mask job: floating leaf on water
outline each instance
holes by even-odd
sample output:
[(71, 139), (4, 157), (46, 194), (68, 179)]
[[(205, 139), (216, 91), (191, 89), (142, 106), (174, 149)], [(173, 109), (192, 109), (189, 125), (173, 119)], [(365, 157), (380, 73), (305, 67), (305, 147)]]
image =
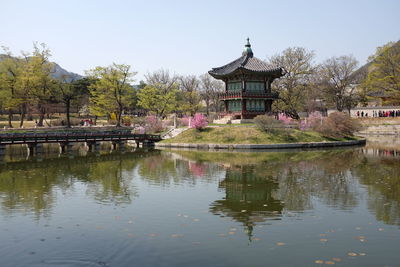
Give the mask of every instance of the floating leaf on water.
[(266, 206), (265, 207), (269, 205), (265, 204), (262, 206)]
[(357, 253), (351, 252), (350, 253), (349, 251), (348, 256), (352, 256), (353, 257), (357, 256)]
[(325, 264), (332, 265), (336, 263), (333, 261), (325, 261)]
[(172, 234), (171, 237), (174, 238), (181, 237), (184, 235), (180, 234)]
[(246, 212), (248, 210), (241, 210), (241, 212)]
[(277, 242), (276, 245), (279, 246), (283, 246), (286, 244), (283, 242)]
[(322, 260), (315, 260), (315, 263), (318, 264), (322, 264), (325, 262)]
[(228, 234), (232, 235), (236, 233), (235, 231), (232, 231), (228, 232)]
[(342, 260), (339, 258), (332, 258), (333, 261), (340, 262)]

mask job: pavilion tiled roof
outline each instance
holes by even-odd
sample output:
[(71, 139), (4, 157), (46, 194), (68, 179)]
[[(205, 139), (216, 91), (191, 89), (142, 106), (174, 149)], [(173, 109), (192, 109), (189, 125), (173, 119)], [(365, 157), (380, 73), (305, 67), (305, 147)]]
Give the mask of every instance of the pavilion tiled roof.
[(228, 76), (237, 72), (241, 70), (243, 71), (262, 74), (268, 74), (273, 75), (280, 78), (283, 74), (283, 69), (279, 67), (271, 67), (265, 62), (253, 56), (253, 53), (248, 42), (243, 53), (241, 57), (225, 65), (220, 67), (214, 68), (208, 73), (216, 78), (223, 78), (224, 76)]

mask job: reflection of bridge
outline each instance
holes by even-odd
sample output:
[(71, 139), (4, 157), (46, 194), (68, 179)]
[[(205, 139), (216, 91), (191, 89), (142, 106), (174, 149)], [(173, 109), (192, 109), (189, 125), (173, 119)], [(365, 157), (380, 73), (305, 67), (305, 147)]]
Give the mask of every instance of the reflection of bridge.
[(69, 151), (72, 147), (72, 143), (85, 142), (90, 147), (93, 152), (99, 150), (101, 142), (110, 142), (114, 145), (121, 147), (125, 145), (127, 141), (134, 141), (138, 147), (141, 142), (143, 146), (148, 145), (152, 145), (156, 142), (160, 141), (161, 139), (160, 135), (142, 134), (134, 134), (129, 131), (93, 131), (91, 132), (60, 132), (38, 133), (12, 133), (0, 134), (0, 155), (4, 155), (6, 145), (21, 144), (25, 144), (29, 146), (30, 151), (41, 152), (43, 144), (52, 143), (59, 143), (63, 151)]

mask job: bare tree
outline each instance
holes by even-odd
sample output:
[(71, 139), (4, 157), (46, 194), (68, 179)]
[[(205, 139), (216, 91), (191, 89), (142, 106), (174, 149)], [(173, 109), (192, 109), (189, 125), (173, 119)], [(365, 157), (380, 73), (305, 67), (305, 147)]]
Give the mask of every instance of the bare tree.
[(283, 67), (286, 72), (284, 76), (277, 80), (272, 85), (272, 89), (279, 93), (279, 99), (275, 101), (273, 106), (274, 110), (286, 113), (289, 116), (295, 119), (299, 119), (298, 111), (303, 108), (303, 97), (309, 81), (309, 76), (314, 73), (315, 68), (313, 64), (314, 55), (314, 51), (308, 51), (304, 48), (300, 47), (289, 47), (281, 53), (271, 57), (268, 61), (269, 64), (274, 67)]
[(219, 112), (220, 103), (218, 95), (219, 93), (223, 92), (223, 83), (220, 81), (215, 79), (210, 75), (207, 72), (199, 77), (200, 79), (200, 95), (206, 106), (206, 112), (208, 116), (211, 108), (212, 109), (216, 112)]
[(182, 98), (181, 109), (185, 112), (189, 112), (192, 117), (201, 107), (200, 103), (201, 99), (199, 93), (198, 93), (200, 82), (198, 78), (194, 75), (190, 75), (186, 76), (182, 76), (179, 78), (181, 94), (182, 94)]
[(161, 93), (166, 94), (172, 91), (173, 90), (177, 89), (177, 85), (179, 77), (175, 74), (171, 75), (168, 70), (161, 69), (156, 71), (152, 73), (147, 73), (145, 76), (146, 80), (146, 84), (150, 85), (158, 89)]
[(330, 103), (335, 106), (338, 111), (342, 111), (345, 109), (349, 110), (357, 104), (358, 93), (354, 84), (356, 80), (356, 76), (352, 75), (357, 68), (358, 62), (352, 55), (347, 56), (333, 57), (324, 61), (321, 67), (321, 78), (323, 82), (324, 95), (328, 103)]

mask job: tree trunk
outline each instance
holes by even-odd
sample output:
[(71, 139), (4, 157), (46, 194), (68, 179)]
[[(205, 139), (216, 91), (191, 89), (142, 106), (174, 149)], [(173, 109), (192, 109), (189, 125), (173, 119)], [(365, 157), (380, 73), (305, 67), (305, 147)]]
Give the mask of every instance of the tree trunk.
[(120, 127), (121, 125), (121, 120), (122, 112), (122, 108), (119, 108), (119, 110), (117, 116), (117, 122), (116, 127)]
[(44, 107), (41, 107), (43, 106), (39, 104), (38, 107), (39, 113), (40, 111), (39, 115), (39, 119), (38, 124), (37, 126), (42, 127), (44, 126), (43, 123), (46, 112)]
[(26, 112), (26, 105), (25, 103), (21, 105), (20, 121), (20, 123), (19, 127), (22, 128), (24, 123), (24, 120)]
[(12, 110), (9, 110), (8, 119), (9, 128), (13, 128), (12, 124), (12, 120), (13, 116)]
[(68, 100), (65, 102), (66, 106), (66, 114), (67, 124), (67, 128), (71, 128), (70, 115), (70, 100)]

